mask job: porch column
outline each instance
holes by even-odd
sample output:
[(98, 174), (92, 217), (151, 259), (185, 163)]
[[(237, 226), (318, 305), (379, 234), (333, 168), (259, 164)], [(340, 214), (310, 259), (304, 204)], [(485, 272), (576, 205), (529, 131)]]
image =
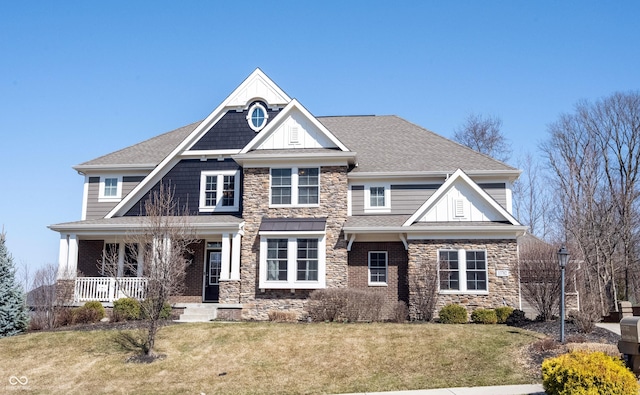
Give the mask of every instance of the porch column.
[(230, 259), (231, 253), (230, 238), (228, 233), (222, 234), (222, 248), (221, 265), (220, 280), (225, 281), (230, 279)]
[(61, 234), (59, 254), (59, 264), (57, 278), (61, 280), (76, 279), (78, 255), (78, 242), (75, 234)]
[(241, 233), (233, 233), (233, 239), (231, 255), (231, 280), (240, 280), (240, 264), (241, 242)]

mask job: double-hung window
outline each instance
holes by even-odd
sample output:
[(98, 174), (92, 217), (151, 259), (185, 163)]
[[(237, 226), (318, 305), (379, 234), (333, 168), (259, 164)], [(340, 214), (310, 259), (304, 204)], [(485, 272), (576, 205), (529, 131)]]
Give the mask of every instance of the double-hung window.
[(121, 200), (122, 194), (122, 176), (100, 176), (99, 192), (98, 197), (100, 202), (117, 202)]
[(365, 212), (390, 212), (390, 185), (374, 184), (376, 185), (365, 185), (364, 192)]
[(239, 189), (240, 185), (239, 175), (239, 171), (204, 171), (201, 173), (199, 209), (201, 212), (224, 211), (238, 211), (239, 207)]
[(275, 168), (271, 169), (271, 197), (270, 201), (272, 206), (315, 206), (319, 204), (319, 187), (320, 175), (319, 168), (303, 168)]
[(488, 289), (487, 270), (486, 251), (482, 250), (473, 250), (457, 249), (455, 250), (442, 250), (438, 251), (438, 266), (439, 286), (440, 292), (451, 293), (486, 293)]
[(325, 287), (325, 271), (326, 250), (325, 235), (309, 234), (307, 235), (288, 235), (260, 236), (260, 256), (259, 289), (316, 289)]
[(388, 259), (388, 255), (386, 251), (370, 251), (368, 254), (369, 278), (369, 285), (387, 285), (387, 279)]

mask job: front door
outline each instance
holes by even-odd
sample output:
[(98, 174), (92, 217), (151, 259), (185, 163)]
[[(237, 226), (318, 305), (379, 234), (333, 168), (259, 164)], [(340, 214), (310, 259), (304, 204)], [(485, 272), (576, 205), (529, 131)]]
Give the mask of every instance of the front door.
[(207, 250), (206, 257), (204, 277), (204, 302), (218, 302), (219, 298), (219, 282), (221, 267), (221, 251), (211, 250)]

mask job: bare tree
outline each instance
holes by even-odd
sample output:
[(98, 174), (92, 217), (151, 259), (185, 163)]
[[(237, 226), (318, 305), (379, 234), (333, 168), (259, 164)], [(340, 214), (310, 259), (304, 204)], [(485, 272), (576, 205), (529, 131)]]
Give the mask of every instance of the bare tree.
[[(189, 263), (188, 256), (193, 253), (191, 246), (198, 242), (193, 228), (190, 224), (187, 208), (180, 208), (173, 190), (168, 186), (161, 184), (158, 190), (151, 192), (144, 206), (145, 215), (140, 217), (140, 226), (126, 235), (125, 245), (130, 246), (124, 264), (124, 271), (136, 271), (141, 256), (146, 283), (144, 300), (141, 304), (142, 313), (147, 319), (146, 337), (139, 344), (147, 357), (154, 357), (154, 346), (163, 308), (172, 296), (178, 295), (182, 291), (187, 267)], [(112, 252), (104, 257), (105, 268), (111, 276), (116, 278), (119, 290), (129, 297), (137, 297), (128, 293), (122, 277), (118, 277), (118, 253)]]
[(437, 300), (438, 288), (438, 268), (439, 262), (435, 261), (426, 261), (420, 260), (413, 269), (413, 273), (408, 278), (410, 293), (410, 314), (413, 319), (421, 321), (431, 321), (434, 315)]
[[(56, 292), (57, 266), (53, 264), (48, 264), (36, 271), (31, 282), (31, 289), (28, 294), (27, 301), (32, 310), (31, 327), (34, 329), (50, 329), (59, 326), (57, 311), (59, 305), (66, 300), (69, 295), (62, 295)], [(64, 289), (72, 293), (73, 289), (70, 287)]]
[(511, 155), (511, 151), (506, 138), (501, 132), (502, 120), (496, 116), (490, 115), (483, 117), (482, 115), (470, 114), (459, 128), (455, 132), (453, 136), (454, 140), (476, 151), (492, 157), (501, 161), (508, 161)]
[(529, 232), (543, 239), (547, 239), (552, 236), (554, 229), (552, 221), (553, 209), (552, 200), (548, 190), (547, 183), (540, 167), (529, 152), (519, 161), (518, 165), (523, 171), (523, 175), (513, 184), (513, 198), (515, 215), (522, 224), (529, 227)]
[(524, 299), (528, 301), (538, 314), (538, 318), (545, 321), (551, 319), (558, 311), (561, 290), (560, 281), (560, 272), (556, 253), (557, 249), (552, 245), (546, 243), (532, 236), (526, 236), (526, 241), (520, 243), (520, 280)]

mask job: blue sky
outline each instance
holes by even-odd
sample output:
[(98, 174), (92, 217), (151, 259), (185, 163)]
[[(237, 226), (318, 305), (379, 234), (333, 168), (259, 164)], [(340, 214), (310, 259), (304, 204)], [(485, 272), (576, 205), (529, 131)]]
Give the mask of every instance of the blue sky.
[(542, 1), (322, 1), (236, 2), (194, 1), (176, 2), (87, 1), (1, 2), (0, 7), (0, 168), (0, 226), (4, 225), (8, 246), (18, 265), (28, 265), (32, 271), (47, 263), (57, 263), (59, 235), (45, 226), (80, 219), (83, 177), (75, 173), (72, 166), (206, 117), (257, 66), (315, 115), (396, 114), (449, 138), (469, 113), (493, 114), (503, 119), (503, 132), (513, 145), (513, 163), (524, 151), (535, 153), (537, 144), (546, 137), (546, 126), (581, 99), (594, 100), (614, 92), (640, 89), (640, 2)]

